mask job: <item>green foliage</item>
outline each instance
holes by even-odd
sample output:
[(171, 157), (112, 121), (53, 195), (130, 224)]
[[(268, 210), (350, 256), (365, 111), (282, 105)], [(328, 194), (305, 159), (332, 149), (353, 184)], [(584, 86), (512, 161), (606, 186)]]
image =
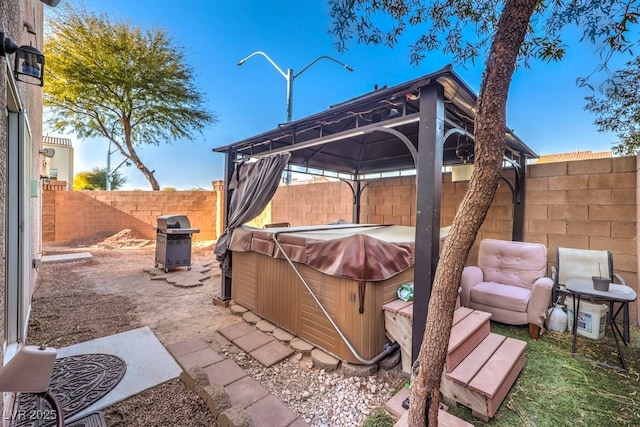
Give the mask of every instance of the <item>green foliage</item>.
[[(77, 173), (74, 178), (73, 185), (73, 190), (106, 190), (106, 168), (100, 168), (96, 167), (90, 171), (86, 171)], [(126, 177), (119, 172), (112, 173), (111, 180), (111, 190), (118, 190), (127, 181)]]
[(621, 155), (636, 155), (640, 150), (640, 56), (626, 64), (627, 68), (616, 72), (602, 91), (602, 96), (593, 95), (586, 97), (587, 103), (585, 109), (594, 113), (597, 117), (594, 122), (601, 131), (609, 131), (617, 134), (620, 140), (613, 148), (614, 153)]
[(167, 187), (163, 187), (162, 190), (162, 191), (169, 192), (174, 192), (178, 190), (174, 187), (168, 186)]
[[(334, 23), (331, 31), (337, 38), (336, 47), (341, 51), (346, 49), (347, 42), (355, 36), (359, 43), (395, 46), (406, 31), (412, 27), (420, 28), (422, 34), (414, 40), (409, 53), (411, 63), (418, 64), (429, 51), (438, 51), (452, 56), (457, 63), (473, 62), (485, 56), (497, 27), (499, 16), (503, 8), (503, 1), (493, 0), (330, 0), (331, 12)], [(566, 47), (560, 35), (567, 26), (575, 26), (582, 30), (582, 38), (598, 45), (605, 64), (612, 52), (626, 52), (638, 43), (638, 33), (632, 31), (640, 16), (638, 9), (638, 0), (580, 0), (573, 2), (564, 3), (559, 1), (539, 2), (530, 22), (529, 32), (520, 50), (520, 57), (525, 65), (532, 58), (538, 58), (548, 62), (563, 59)]]
[(148, 171), (136, 153), (135, 147), (144, 144), (157, 145), (162, 142), (171, 142), (177, 139), (193, 140), (196, 132), (201, 132), (205, 125), (216, 122), (216, 117), (203, 107), (205, 99), (195, 86), (193, 69), (188, 65), (182, 48), (175, 45), (169, 34), (161, 28), (140, 29), (127, 22), (118, 22), (105, 15), (98, 15), (81, 8), (75, 9), (66, 1), (47, 18), (48, 33), (44, 44), (47, 60), (44, 99), (47, 121), (55, 131), (72, 130), (80, 138), (105, 137), (115, 144), (121, 154), (134, 163), (155, 187), (153, 173)]
[(370, 416), (364, 421), (363, 427), (393, 427), (396, 421), (383, 409), (378, 409)]
[[(640, 407), (637, 402), (640, 355), (640, 328), (631, 326), (631, 344), (623, 349), (626, 361), (631, 370), (629, 375), (571, 356), (571, 333), (546, 332), (539, 340), (530, 339), (527, 327), (507, 325), (491, 322), (491, 332), (528, 342), (525, 351), (527, 361), (518, 378), (500, 406), (495, 417), (486, 423), (473, 416), (471, 410), (460, 404), (456, 407), (449, 405), (450, 413), (478, 427), (550, 426), (640, 426)], [(608, 326), (605, 337), (599, 340), (593, 340), (583, 337), (577, 339), (577, 353), (618, 367), (616, 345)], [(379, 409), (365, 421), (365, 426), (385, 426), (394, 424), (385, 424), (384, 409)]]

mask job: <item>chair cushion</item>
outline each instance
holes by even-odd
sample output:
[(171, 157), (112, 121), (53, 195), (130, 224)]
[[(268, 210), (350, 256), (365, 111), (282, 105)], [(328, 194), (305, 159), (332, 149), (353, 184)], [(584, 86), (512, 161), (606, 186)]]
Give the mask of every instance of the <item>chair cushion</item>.
[(518, 242), (489, 239), (483, 239), (480, 245), (478, 257), (478, 265), (483, 271), (485, 281), (509, 284), (530, 289), (537, 279), (545, 276), (547, 265), (547, 249), (545, 245), (534, 243)]
[(526, 312), (528, 304), (530, 299), (531, 293), (529, 289), (522, 287), (493, 282), (483, 282), (476, 284), (471, 290), (470, 301), (488, 306), (495, 307), (518, 312)]

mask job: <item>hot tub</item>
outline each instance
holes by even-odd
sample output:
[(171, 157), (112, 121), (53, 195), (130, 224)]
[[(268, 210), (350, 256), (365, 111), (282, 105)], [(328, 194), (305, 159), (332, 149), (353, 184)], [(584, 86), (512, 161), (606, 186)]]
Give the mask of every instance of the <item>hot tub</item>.
[[(339, 224), (333, 225), (260, 229), (242, 227), (234, 231), (230, 245), (232, 252), (232, 299), (263, 318), (296, 335), (342, 360), (351, 363), (362, 363), (361, 359), (370, 360), (382, 352), (386, 342), (382, 305), (397, 298), (396, 292), (399, 285), (413, 281), (413, 254), (415, 231), (413, 227), (390, 225), (370, 225)], [(360, 357), (354, 355), (301, 280), (298, 274), (302, 277), (335, 324)], [(446, 235), (446, 228), (441, 230), (441, 241)]]

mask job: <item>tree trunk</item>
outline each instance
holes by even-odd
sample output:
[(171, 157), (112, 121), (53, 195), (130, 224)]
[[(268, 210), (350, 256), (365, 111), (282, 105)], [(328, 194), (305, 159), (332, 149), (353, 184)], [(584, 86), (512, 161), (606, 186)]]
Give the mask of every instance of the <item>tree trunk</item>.
[(149, 182), (151, 186), (153, 191), (160, 191), (160, 186), (153, 173), (156, 171), (149, 171), (149, 169), (141, 162), (136, 162), (136, 165), (138, 168), (143, 174)]
[[(520, 49), (536, 4), (537, 0), (507, 0), (502, 11), (486, 64), (477, 105), (477, 113), (475, 121), (475, 168), (466, 193), (455, 216), (437, 267), (428, 308), (427, 320), (422, 345), (417, 359), (412, 368), (411, 398), (408, 419), (410, 426), (420, 427), (428, 425), (437, 426), (440, 381), (444, 366), (457, 295), (465, 262), (493, 199), (500, 179), (505, 145), (506, 121), (506, 104), (508, 92)], [(416, 262), (426, 262), (429, 260), (416, 260)]]
[(159, 184), (154, 175), (155, 170), (150, 171), (138, 156), (136, 151), (132, 142), (131, 134), (132, 128), (128, 117), (122, 120), (124, 130), (126, 150), (128, 157), (135, 165), (141, 172), (149, 182), (152, 188), (152, 191), (159, 191), (160, 188)]

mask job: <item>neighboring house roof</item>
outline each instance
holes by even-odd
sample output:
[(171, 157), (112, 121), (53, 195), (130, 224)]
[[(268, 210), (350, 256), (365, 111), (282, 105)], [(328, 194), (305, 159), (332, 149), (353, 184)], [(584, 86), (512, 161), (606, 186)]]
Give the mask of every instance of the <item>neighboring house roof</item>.
[(531, 163), (541, 164), (539, 163), (548, 163), (585, 160), (593, 159), (612, 158), (612, 151), (594, 152), (590, 150), (585, 151), (579, 151), (564, 153), (541, 155), (535, 160)]
[(72, 142), (69, 138), (55, 137), (46, 135), (44, 136), (43, 137), (43, 143), (46, 144), (54, 145), (67, 146), (71, 147), (72, 146)]

